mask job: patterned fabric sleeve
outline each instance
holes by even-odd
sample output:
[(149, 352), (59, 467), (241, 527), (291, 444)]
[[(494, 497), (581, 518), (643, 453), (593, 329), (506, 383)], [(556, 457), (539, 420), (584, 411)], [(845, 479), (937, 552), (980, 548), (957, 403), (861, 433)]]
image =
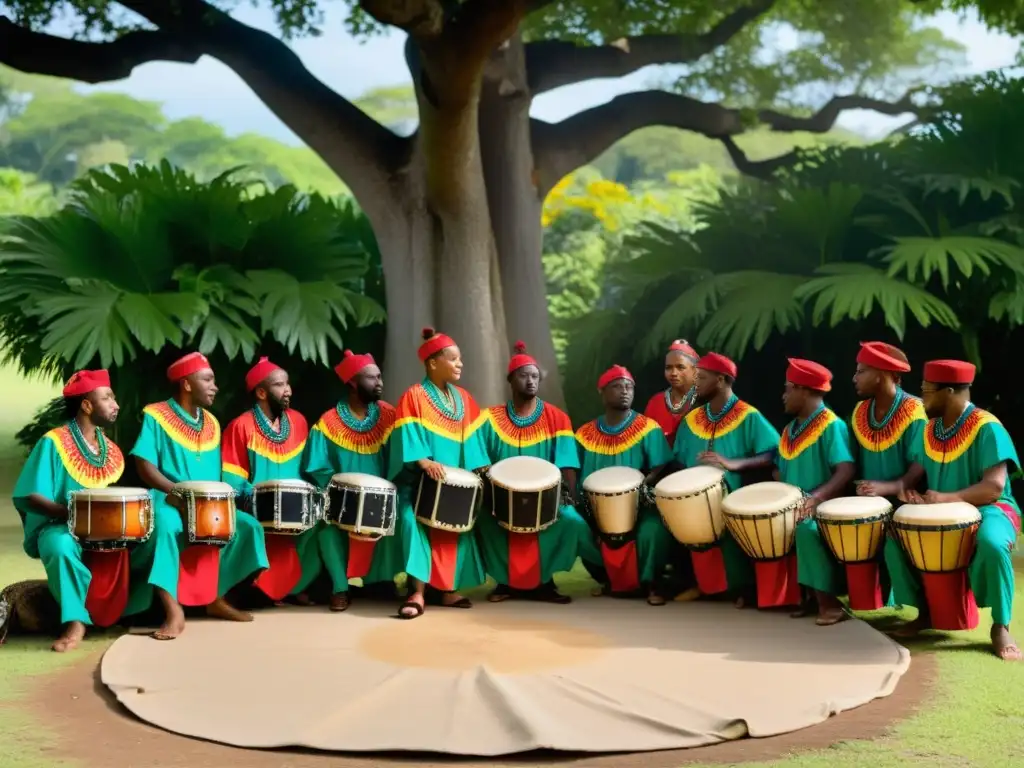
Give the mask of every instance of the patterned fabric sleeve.
[(393, 480), (400, 475), (406, 465), (413, 464), (422, 459), (431, 459), (432, 455), (429, 440), (422, 425), (418, 402), (414, 387), (404, 393), (396, 408), (394, 429), (389, 440), (388, 479)]
[(330, 458), (331, 444), (322, 429), (320, 421), (311, 430), (304, 449), (301, 465), (301, 473), (304, 478), (321, 489), (326, 488), (335, 472)]
[(463, 468), (471, 471), (489, 466), (490, 462), (483, 429), (487, 422), (487, 413), (481, 411), (474, 398), (466, 390), (461, 391), (464, 404), (464, 417), (465, 431), (463, 441)]

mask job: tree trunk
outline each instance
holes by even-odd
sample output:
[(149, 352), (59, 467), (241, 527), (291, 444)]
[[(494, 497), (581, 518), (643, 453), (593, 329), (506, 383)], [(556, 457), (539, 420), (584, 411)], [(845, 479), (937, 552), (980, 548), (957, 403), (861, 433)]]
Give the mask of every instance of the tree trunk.
[(518, 33), (507, 45), (493, 54), (486, 69), (481, 93), (480, 134), (484, 178), (486, 182), (487, 198), (500, 268), (501, 283), (506, 312), (509, 341), (523, 340), (546, 374), (542, 392), (544, 399), (563, 409), (565, 402), (560, 373), (553, 344), (547, 303), (546, 280), (541, 256), (542, 246), (541, 210), (543, 201), (535, 183), (534, 160), (531, 147), (529, 110), (532, 97), (527, 84), (522, 40)]

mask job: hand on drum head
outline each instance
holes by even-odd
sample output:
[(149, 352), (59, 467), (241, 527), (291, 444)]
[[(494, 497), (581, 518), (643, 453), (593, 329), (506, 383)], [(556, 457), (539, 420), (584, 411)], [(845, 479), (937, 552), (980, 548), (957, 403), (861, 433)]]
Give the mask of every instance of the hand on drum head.
[(186, 509), (184, 501), (182, 497), (174, 493), (168, 493), (166, 496), (166, 501), (168, 505), (182, 513)]
[(815, 514), (818, 504), (820, 503), (818, 498), (812, 495), (805, 496), (796, 511), (797, 522), (798, 522), (813, 516)]
[(442, 482), (445, 478), (445, 473), (443, 465), (428, 459), (422, 459), (417, 462), (420, 469), (430, 477), (433, 481)]
[(716, 452), (710, 451), (706, 451), (698, 454), (698, 461), (702, 464), (722, 469), (726, 471), (734, 471), (736, 467), (736, 462), (723, 456)]

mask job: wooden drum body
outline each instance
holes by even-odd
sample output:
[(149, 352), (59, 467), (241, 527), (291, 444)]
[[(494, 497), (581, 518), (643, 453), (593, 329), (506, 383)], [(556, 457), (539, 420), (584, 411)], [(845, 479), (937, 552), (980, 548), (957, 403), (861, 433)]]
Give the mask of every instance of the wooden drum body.
[(583, 483), (583, 489), (598, 529), (605, 539), (615, 542), (628, 540), (634, 534), (638, 517), (641, 488), (646, 477), (640, 471), (625, 467), (608, 467), (591, 473)]
[(420, 478), (414, 502), (415, 516), (419, 522), (431, 528), (458, 533), (470, 532), (475, 523), (478, 503), (483, 487), (483, 482), (477, 474), (458, 468), (445, 466), (445, 479), (439, 483), (423, 473)]
[(397, 514), (397, 487), (385, 479), (364, 473), (340, 473), (333, 476), (328, 487), (325, 519), (331, 524), (349, 533), (350, 538), (365, 541), (375, 541), (395, 533)]
[(925, 505), (904, 505), (898, 508), (892, 518), (892, 531), (911, 564), (920, 572), (932, 624), (935, 629), (951, 630), (974, 629), (979, 620), (976, 601), (967, 579), (967, 570), (974, 553), (977, 534), (981, 521), (981, 514), (974, 506), (959, 502)]
[(69, 500), (68, 529), (84, 550), (103, 551), (112, 551), (126, 548), (128, 544), (145, 542), (153, 532), (154, 522), (151, 499), (148, 490), (141, 488), (108, 487), (93, 489), (83, 489), (71, 492)]
[(798, 510), (803, 501), (803, 493), (797, 486), (778, 482), (762, 482), (740, 488), (723, 499), (722, 506), (727, 528), (732, 536), (746, 554), (754, 560), (759, 607), (775, 607), (798, 604), (801, 600), (796, 568), (796, 557), (793, 551)]
[(183, 515), (185, 519), (188, 544), (207, 544), (220, 547), (226, 545), (233, 539), (236, 529), (236, 510), (234, 489), (228, 483), (191, 481), (176, 484), (171, 492), (184, 501)]
[(315, 486), (300, 480), (276, 480), (257, 483), (253, 488), (253, 515), (267, 533), (298, 535), (312, 528), (317, 521), (318, 515), (317, 495)]
[(491, 467), (488, 474), (493, 515), (501, 527), (513, 533), (535, 533), (545, 530), (556, 522), (561, 504), (561, 491), (562, 479), (560, 470), (552, 463), (536, 457), (520, 456), (501, 460)]
[(820, 535), (835, 558), (844, 565), (851, 609), (861, 611), (879, 610), (886, 604), (882, 592), (879, 565), (882, 547), (893, 507), (886, 499), (879, 497), (841, 497), (821, 503), (817, 508), (816, 517)]

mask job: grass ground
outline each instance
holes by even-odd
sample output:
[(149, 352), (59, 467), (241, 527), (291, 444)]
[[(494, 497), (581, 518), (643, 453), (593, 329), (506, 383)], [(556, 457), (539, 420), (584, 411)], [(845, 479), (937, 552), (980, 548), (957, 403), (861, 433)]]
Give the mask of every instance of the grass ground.
[[(1005, 664), (986, 653), (988, 617), (983, 615), (982, 626), (975, 632), (958, 634), (912, 646), (914, 654), (938, 651), (940, 676), (937, 692), (918, 714), (898, 724), (889, 736), (872, 741), (843, 743), (827, 749), (769, 763), (745, 764), (745, 768), (925, 768), (1008, 768), (1024, 764), (1024, 664)], [(49, 674), (110, 642), (109, 636), (88, 641), (83, 652), (61, 657), (48, 651), (49, 642), (44, 639), (16, 639), (0, 651), (0, 768), (48, 768), (58, 765), (74, 765), (47, 755), (45, 749), (56, 737), (43, 723), (34, 721), (17, 708), (17, 701), (28, 694), (36, 676)], [(43, 576), (37, 561), (30, 560), (21, 552), (19, 523), (9, 499), (22, 457), (12, 437), (37, 407), (55, 395), (50, 385), (26, 381), (13, 372), (0, 368), (0, 388), (9, 404), (0, 414), (0, 587), (18, 580)], [(1018, 616), (1024, 608), (1018, 589)]]

